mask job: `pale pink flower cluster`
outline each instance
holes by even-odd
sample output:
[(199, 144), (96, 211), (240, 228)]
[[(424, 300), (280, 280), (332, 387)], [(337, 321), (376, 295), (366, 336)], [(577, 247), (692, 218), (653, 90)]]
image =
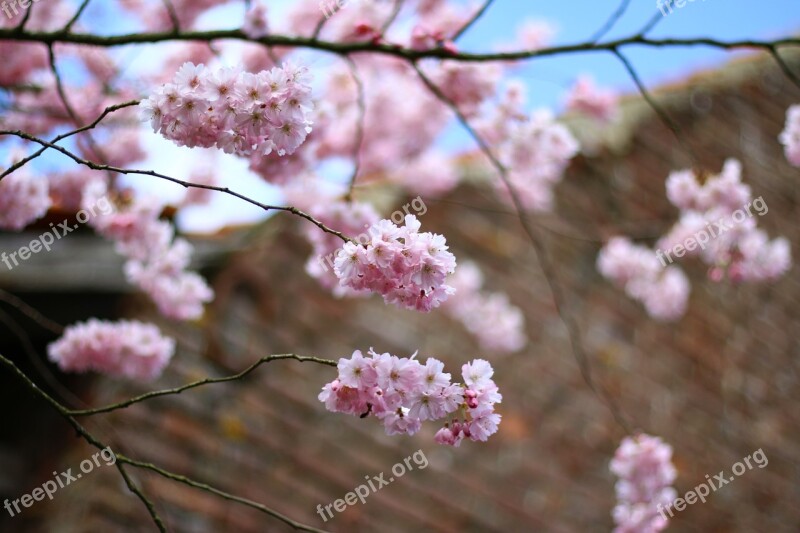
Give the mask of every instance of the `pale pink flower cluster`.
[(90, 182), (102, 180), (101, 175), (85, 167), (79, 167), (73, 169), (47, 175), (49, 186), (49, 194), (54, 206), (60, 210), (67, 211), (76, 212), (81, 209), (83, 196), (83, 192)]
[(245, 15), (245, 21), (242, 28), (243, 33), (248, 37), (252, 39), (259, 39), (265, 36), (269, 33), (269, 27), (267, 17), (267, 5), (261, 1), (257, 0), (249, 8)]
[(661, 439), (644, 434), (624, 438), (610, 464), (610, 471), (619, 478), (616, 485), (617, 504), (612, 512), (616, 526), (614, 533), (654, 533), (664, 530), (668, 524), (668, 520), (659, 511), (659, 507), (668, 507), (678, 495), (671, 485), (676, 480), (677, 472), (671, 461), (673, 449)]
[[(149, 295), (164, 316), (179, 320), (199, 319), (203, 313), (205, 304), (213, 299), (213, 292), (200, 275), (187, 270), (191, 259), (192, 247), (185, 239), (175, 238), (174, 228), (167, 222), (159, 219), (161, 208), (158, 202), (136, 198), (110, 214), (99, 214), (89, 220), (89, 224), (100, 234), (114, 241), (118, 252), (127, 258), (125, 269), (127, 279)], [(83, 205), (86, 210), (108, 196), (108, 190), (104, 182), (91, 182), (84, 192)]]
[(358, 291), (368, 290), (382, 295), (386, 303), (427, 313), (438, 306), (454, 293), (454, 289), (445, 283), (447, 275), (455, 272), (456, 262), (455, 256), (449, 252), (444, 236), (427, 232), (419, 233), (421, 225), (414, 215), (406, 215), (404, 227), (400, 227), (388, 220), (381, 220), (370, 229), (370, 242), (365, 246), (351, 242), (346, 243), (338, 253), (334, 265), (335, 272), (342, 286)]
[(455, 104), (462, 113), (468, 117), (473, 116), (479, 111), (481, 105), (495, 94), (497, 85), (503, 72), (498, 65), (489, 64), (466, 63), (450, 61), (444, 61), (439, 64), (432, 74), (431, 79), (444, 95)]
[[(12, 86), (18, 84), (22, 84), (31, 77), (34, 72), (47, 67), (48, 63), (47, 49), (42, 45), (3, 40), (0, 44), (0, 56), (3, 60), (0, 64), (0, 86)], [(4, 15), (0, 11), (0, 20), (6, 19)]]
[(93, 318), (85, 322), (76, 324), (66, 328), (61, 338), (48, 346), (49, 359), (58, 365), (61, 370), (71, 372), (81, 372), (93, 371), (116, 377), (124, 377), (137, 380), (150, 381), (159, 377), (172, 358), (175, 350), (175, 341), (162, 335), (155, 325), (125, 320), (117, 322), (102, 321)]
[(772, 280), (779, 278), (791, 267), (791, 252), (789, 242), (784, 238), (777, 238), (770, 241), (766, 233), (758, 228), (756, 215), (765, 215), (768, 209), (762, 197), (753, 200), (751, 188), (741, 181), (742, 166), (737, 160), (730, 159), (725, 162), (721, 174), (707, 177), (702, 185), (693, 171), (686, 170), (671, 173), (666, 182), (667, 196), (671, 203), (681, 210), (680, 219), (666, 235), (656, 244), (660, 250), (669, 250), (701, 232), (708, 234), (711, 238), (707, 245), (686, 251), (686, 255), (698, 255), (710, 267), (709, 276), (713, 281), (721, 281), (726, 275), (733, 282)]
[[(367, 89), (365, 96), (366, 113), (363, 119), (364, 135), (358, 155), (360, 163), (358, 182), (381, 175), (396, 173), (397, 169), (429, 150), (447, 125), (450, 118), (448, 111), (417, 78), (416, 73), (405, 63), (396, 59), (365, 57), (355, 57), (363, 83)], [(311, 136), (319, 141), (318, 157), (353, 157), (361, 115), (358, 103), (358, 89), (347, 67), (334, 67), (325, 89), (324, 117), (319, 118), (326, 123)]]
[(410, 160), (402, 167), (397, 169), (393, 176), (397, 182), (404, 186), (408, 192), (428, 197), (440, 196), (454, 189), (458, 184), (460, 179), (459, 170), (456, 165), (455, 158), (447, 155), (436, 149), (431, 149), (416, 158)]
[(423, 421), (433, 421), (455, 415), (436, 435), (437, 443), (458, 446), (465, 437), (475, 441), (485, 441), (497, 431), (502, 416), (494, 412), (494, 405), (501, 402), (502, 397), (492, 378), (494, 372), (489, 362), (479, 359), (462, 366), (463, 384), (451, 383), (451, 374), (443, 372), (444, 363), (429, 357), (424, 365), (415, 359), (416, 353), (409, 358), (400, 358), (388, 353), (378, 354), (371, 349), (368, 353), (370, 357), (364, 357), (361, 351), (355, 351), (349, 359), (341, 358), (338, 364), (338, 378), (324, 386), (318, 398), (329, 411), (364, 417), (373, 415), (381, 421), (388, 435), (403, 434), (414, 435), (420, 428)]
[(618, 100), (616, 94), (612, 91), (599, 88), (591, 77), (582, 75), (568, 93), (566, 99), (566, 107), (568, 110), (584, 114), (601, 122), (610, 122), (618, 115)]
[(679, 257), (697, 255), (710, 267), (709, 278), (713, 281), (720, 281), (727, 276), (732, 282), (775, 280), (785, 274), (792, 266), (790, 243), (784, 238), (769, 239), (766, 233), (758, 228), (755, 216), (765, 214), (768, 209), (762, 197), (753, 199), (750, 187), (741, 182), (741, 163), (730, 158), (719, 175), (707, 176), (702, 184), (693, 171), (686, 170), (671, 173), (666, 182), (667, 197), (681, 212), (679, 221), (656, 244), (657, 252), (631, 243), (626, 237), (613, 237), (599, 254), (597, 264), (600, 273), (623, 288), (631, 298), (642, 301), (651, 317), (666, 320), (675, 320), (685, 313), (690, 287), (688, 279), (678, 267), (665, 265)]
[(782, 132), (779, 137), (780, 142), (784, 145), (785, 153), (787, 159), (792, 165), (800, 167), (800, 104), (789, 107), (787, 111), (785, 128)]
[(15, 230), (21, 230), (29, 224), (45, 215), (52, 204), (48, 192), (48, 181), (40, 176), (34, 176), (24, 166), (0, 180), (0, 229)]
[(482, 291), (484, 279), (480, 270), (475, 263), (469, 261), (459, 265), (458, 271), (448, 280), (455, 290), (455, 294), (442, 306), (443, 310), (463, 324), (469, 332), (475, 336), (483, 349), (498, 353), (511, 353), (521, 350), (527, 343), (524, 318), (522, 311), (511, 304), (507, 295), (503, 293)]
[[(314, 203), (309, 210), (310, 214), (327, 226), (341, 232), (345, 235), (355, 238), (362, 244), (367, 244), (371, 238), (370, 233), (375, 224), (381, 219), (371, 204), (360, 202), (348, 202), (337, 200), (324, 202)], [(314, 249), (306, 264), (306, 272), (319, 281), (321, 285), (332, 290), (336, 296), (354, 296), (368, 293), (364, 291), (357, 291), (339, 284), (339, 279), (334, 272), (334, 265), (337, 253), (342, 247), (342, 240), (338, 237), (329, 233), (320, 231), (316, 226), (309, 225), (304, 233)]]
[(624, 289), (628, 296), (642, 303), (650, 316), (659, 320), (669, 321), (679, 319), (686, 311), (690, 289), (690, 283), (682, 270), (674, 266), (664, 267), (656, 257), (655, 251), (635, 244), (625, 237), (613, 237), (601, 250), (597, 259), (597, 268), (602, 275)]
[(469, 19), (470, 13), (461, 7), (457, 7), (448, 2), (438, 2), (427, 5), (418, 6), (419, 19), (412, 29), (409, 43), (409, 47), (416, 50), (423, 50), (441, 47), (456, 52), (456, 47), (452, 40), (457, 31), (464, 26)]
[(307, 69), (287, 63), (281, 68), (275, 68), (255, 74), (245, 72), (239, 68), (221, 68), (213, 71), (202, 65), (186, 63), (178, 71), (172, 83), (165, 84), (140, 103), (142, 116), (150, 122), (153, 129), (180, 146), (197, 147), (218, 147), (226, 152), (244, 156), (255, 153), (266, 155), (275, 151), (278, 155), (291, 154), (302, 144), (311, 129), (311, 91)]
[[(497, 106), (492, 107), (492, 112), (480, 116), (476, 123), (476, 129), (490, 145), (508, 171), (508, 179), (514, 188), (520, 202), (525, 209), (533, 211), (547, 211), (553, 208), (553, 187), (561, 180), (566, 167), (579, 150), (578, 142), (563, 125), (556, 122), (552, 113), (543, 109), (535, 111), (529, 116), (524, 110), (524, 93), (520, 83), (511, 83)], [(498, 195), (509, 203), (513, 203), (508, 189), (503, 180), (497, 179), (495, 185)]]

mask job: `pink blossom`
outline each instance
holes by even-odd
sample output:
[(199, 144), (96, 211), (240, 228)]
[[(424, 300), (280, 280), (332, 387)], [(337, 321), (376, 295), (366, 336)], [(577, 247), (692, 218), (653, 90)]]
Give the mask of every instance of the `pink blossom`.
[[(518, 199), (525, 209), (533, 211), (546, 211), (551, 209), (553, 200), (552, 189), (561, 179), (568, 162), (578, 153), (579, 146), (576, 140), (563, 125), (556, 123), (552, 113), (546, 110), (539, 110), (528, 116), (521, 108), (523, 100), (516, 86), (511, 85), (501, 102), (492, 113), (480, 115), (476, 123), (476, 129), (485, 139), (496, 147), (495, 152), (508, 170), (508, 180), (514, 188)], [(504, 182), (498, 179), (495, 186), (500, 197), (508, 203), (513, 204), (508, 188)]]
[(659, 438), (643, 434), (632, 437), (625, 437), (610, 464), (610, 469), (619, 479), (616, 484), (617, 504), (612, 513), (616, 524), (615, 533), (655, 533), (666, 528), (668, 521), (658, 510), (671, 504), (678, 495), (671, 486), (677, 474), (671, 460), (673, 449)]
[(260, 1), (256, 1), (250, 7), (245, 16), (245, 21), (242, 30), (245, 35), (252, 39), (259, 39), (265, 36), (269, 33), (269, 27), (267, 19), (267, 6)]
[(501, 78), (502, 72), (499, 66), (491, 64), (483, 65), (450, 61), (445, 61), (440, 63), (431, 76), (432, 80), (449, 99), (468, 117), (476, 114), (482, 104), (495, 94), (497, 84)]
[(670, 321), (680, 318), (685, 312), (690, 290), (690, 284), (682, 270), (674, 266), (666, 268), (660, 263), (655, 252), (645, 247), (636, 245), (625, 237), (614, 237), (601, 249), (597, 259), (597, 268), (602, 275), (624, 289), (628, 296), (643, 303), (650, 316), (659, 320)]
[(135, 321), (122, 320), (116, 323), (94, 319), (68, 327), (60, 339), (48, 346), (49, 359), (58, 364), (63, 371), (76, 372), (96, 371), (110, 376), (149, 381), (156, 379), (168, 364), (175, 351), (175, 341), (162, 335), (156, 326)]
[(253, 154), (268, 155), (274, 151), (280, 156), (294, 153), (311, 130), (311, 91), (305, 69), (286, 63), (283, 67), (252, 74), (240, 70), (222, 69), (213, 72), (201, 65), (186, 62), (177, 72), (172, 82), (162, 86), (140, 104), (142, 118), (149, 121), (154, 131), (182, 146), (193, 147), (216, 147), (226, 152), (244, 156)]
[(456, 264), (455, 256), (449, 252), (444, 237), (430, 233), (419, 233), (420, 224), (414, 215), (406, 215), (404, 227), (400, 228), (388, 220), (381, 221), (371, 233), (371, 238), (364, 246), (350, 242), (346, 243), (338, 253), (334, 265), (334, 270), (342, 286), (357, 291), (371, 291), (382, 295), (386, 303), (410, 309), (426, 312), (441, 305), (454, 290), (445, 283), (446, 276), (454, 272)]
[(43, 177), (32, 174), (23, 166), (7, 176), (0, 181), (0, 229), (21, 230), (32, 222), (40, 218), (47, 212), (51, 205), (51, 201), (48, 192), (48, 181)]
[[(126, 257), (125, 271), (127, 279), (149, 295), (163, 315), (178, 320), (200, 319), (204, 311), (204, 304), (213, 299), (213, 292), (202, 277), (187, 270), (192, 254), (192, 246), (186, 240), (174, 238), (174, 231), (169, 223), (159, 219), (161, 208), (157, 201), (138, 198), (110, 213), (99, 213), (88, 222), (98, 233), (115, 242), (118, 253)], [(99, 201), (107, 199), (108, 192), (105, 182), (91, 182), (84, 191), (83, 208), (88, 210)]]
[(524, 316), (520, 309), (512, 305), (505, 293), (482, 291), (483, 277), (477, 266), (470, 261), (459, 265), (457, 272), (451, 277), (449, 283), (456, 291), (441, 308), (462, 323), (469, 332), (475, 336), (483, 349), (497, 353), (511, 353), (521, 350), (527, 343)]
[(598, 88), (592, 78), (587, 76), (581, 76), (567, 95), (566, 106), (568, 110), (583, 113), (601, 122), (608, 122), (614, 119), (618, 112), (617, 101), (616, 95), (611, 91)]
[(494, 413), (494, 405), (503, 399), (491, 378), (493, 370), (486, 361), (477, 360), (464, 366), (465, 384), (453, 384), (440, 361), (430, 358), (422, 365), (415, 357), (401, 358), (388, 353), (380, 354), (371, 349), (367, 358), (357, 349), (350, 358), (339, 359), (337, 379), (325, 385), (318, 397), (328, 410), (361, 417), (375, 416), (382, 422), (388, 435), (403, 434), (412, 435), (419, 431), (422, 421), (443, 419), (461, 409), (463, 422), (455, 418), (437, 433), (435, 441), (457, 447), (464, 438), (483, 442), (496, 431), (501, 415)]

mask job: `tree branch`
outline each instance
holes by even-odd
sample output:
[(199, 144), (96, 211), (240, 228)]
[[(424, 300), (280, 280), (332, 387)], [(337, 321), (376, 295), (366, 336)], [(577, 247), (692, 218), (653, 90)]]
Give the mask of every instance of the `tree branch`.
[(237, 381), (247, 376), (262, 365), (273, 361), (291, 359), (301, 362), (312, 362), (324, 365), (337, 367), (336, 361), (292, 354), (280, 354), (262, 357), (244, 370), (231, 376), (216, 378), (207, 378), (171, 389), (150, 392), (121, 402), (102, 407), (82, 410), (70, 410), (66, 412), (71, 416), (87, 416), (115, 411), (153, 398), (179, 394), (185, 391), (206, 385)]
[(318, 227), (325, 232), (333, 235), (347, 242), (353, 240), (342, 233), (327, 226), (312, 216), (292, 206), (278, 206), (262, 203), (227, 187), (222, 187), (210, 185), (193, 183), (162, 174), (154, 171), (147, 170), (125, 169), (105, 164), (98, 164), (80, 157), (63, 147), (18, 130), (13, 131), (7, 130), (0, 130), (0, 135), (13, 135), (39, 144), (58, 151), (80, 164), (95, 170), (106, 171), (122, 174), (143, 175), (157, 177), (188, 188), (198, 188), (220, 192), (241, 199), (266, 211), (284, 211), (305, 219)]

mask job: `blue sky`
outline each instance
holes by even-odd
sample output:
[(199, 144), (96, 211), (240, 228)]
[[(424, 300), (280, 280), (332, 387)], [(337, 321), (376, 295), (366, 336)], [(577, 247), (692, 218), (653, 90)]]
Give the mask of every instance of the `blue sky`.
[[(785, 37), (800, 30), (800, 3), (796, 0), (693, 0), (664, 17), (647, 36), (655, 38), (676, 37), (710, 37), (723, 40)], [(559, 30), (554, 44), (570, 44), (585, 41), (598, 30), (619, 5), (620, 0), (559, 0), (548, 2), (497, 0), (492, 8), (475, 28), (463, 37), (462, 47), (469, 50), (485, 49), (487, 42), (495, 42), (499, 36), (508, 35), (526, 17), (542, 18), (555, 23)], [(569, 86), (579, 72), (590, 72), (599, 83), (627, 92), (635, 92), (635, 87), (618, 60), (609, 53), (593, 52), (538, 59), (530, 62), (521, 74), (529, 81), (531, 101), (540, 105), (554, 105), (560, 102), (560, 93)], [(632, 45), (624, 51), (649, 86), (679, 79), (689, 72), (723, 63), (733, 57), (730, 53), (705, 47), (692, 47), (656, 49)], [(658, 12), (655, 0), (632, 0), (624, 16), (603, 40), (625, 37), (636, 33)]]
[[(648, 36), (656, 38), (671, 37), (710, 37), (723, 40), (746, 39), (766, 39), (788, 36), (800, 30), (800, 0), (688, 0), (684, 6), (663, 17)], [(570, 44), (585, 41), (598, 30), (618, 7), (620, 0), (555, 0), (550, 2), (526, 0), (496, 0), (493, 6), (459, 42), (460, 48), (471, 51), (488, 51), (512, 39), (521, 22), (527, 19), (544, 19), (553, 23), (558, 30), (553, 44)], [(581, 73), (589, 73), (601, 84), (625, 93), (636, 92), (635, 86), (617, 58), (607, 52), (571, 54), (528, 61), (514, 74), (527, 83), (531, 107), (549, 106), (559, 110), (563, 93)], [(692, 72), (723, 64), (735, 56), (731, 53), (704, 47), (672, 47), (657, 49), (631, 45), (623, 50), (649, 87), (678, 80)], [(182, 219), (187, 229), (209, 230), (229, 222), (244, 222), (263, 218), (264, 213), (233, 198), (217, 195), (209, 208), (189, 210)], [(145, 133), (145, 142), (155, 156), (140, 166), (153, 169), (183, 179), (188, 179), (192, 165), (203, 164), (197, 152), (175, 146), (153, 134)], [(276, 191), (250, 174), (243, 161), (220, 153), (221, 173), (226, 184), (266, 202), (280, 202)], [(123, 16), (108, 4), (96, 1), (86, 11), (84, 18), (93, 28), (101, 27), (104, 34), (138, 31), (136, 21), (129, 15)], [(656, 0), (632, 0), (626, 14), (604, 38), (606, 40), (628, 36), (637, 32), (657, 13)], [(148, 52), (140, 49), (117, 49), (117, 57), (131, 75), (153, 68), (163, 54), (154, 46)], [(232, 2), (199, 21), (203, 28), (234, 27), (241, 23), (243, 2)], [(452, 131), (443, 138), (445, 146), (463, 149), (473, 149), (471, 140), (462, 131)], [(150, 189), (154, 187), (171, 199), (179, 199), (184, 190), (171, 184), (153, 183), (148, 177), (144, 185)], [(291, 4), (291, 0), (274, 0), (269, 3), (272, 13), (278, 15)], [(58, 163), (58, 156), (44, 161), (49, 164)], [(143, 183), (140, 175), (134, 182)]]

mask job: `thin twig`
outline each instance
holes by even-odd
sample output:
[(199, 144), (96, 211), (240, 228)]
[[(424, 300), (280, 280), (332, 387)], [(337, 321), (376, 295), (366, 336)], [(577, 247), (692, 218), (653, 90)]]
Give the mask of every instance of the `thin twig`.
[(488, 10), (494, 2), (494, 0), (486, 0), (482, 6), (453, 36), (451, 40), (455, 42), (475, 24)]
[[(101, 442), (72, 417), (68, 413), (68, 409), (54, 399), (38, 386), (10, 360), (0, 353), (0, 362), (9, 368), (35, 395), (44, 400), (60, 414), (75, 430), (80, 435), (90, 444), (101, 450), (105, 449), (109, 447)], [(135, 490), (119, 464), (119, 460), (117, 460), (117, 466), (133, 493), (142, 501), (160, 532), (165, 533), (167, 531), (162, 520), (156, 511), (152, 503), (137, 487)]]
[[(62, 140), (77, 134), (94, 128), (109, 114), (118, 110), (140, 104), (138, 100), (108, 106), (97, 119), (87, 125), (57, 136), (49, 141), (50, 144), (54, 144)], [(26, 164), (32, 160), (42, 155), (48, 148), (48, 146), (44, 146), (30, 156), (26, 157), (12, 165), (0, 174), (0, 180)]]
[(139, 468), (148, 470), (156, 473), (166, 478), (209, 493), (224, 499), (244, 505), (262, 512), (282, 522), (299, 531), (305, 531), (313, 533), (328, 533), (324, 530), (321, 530), (295, 521), (279, 512), (254, 501), (228, 493), (204, 483), (199, 482), (182, 475), (173, 473), (149, 463), (132, 459), (117, 453), (117, 461)]
[(325, 232), (335, 236), (346, 242), (352, 241), (351, 238), (338, 231), (331, 228), (307, 213), (292, 206), (280, 206), (265, 204), (229, 188), (203, 184), (194, 183), (182, 180), (153, 171), (148, 170), (126, 169), (104, 164), (100, 164), (81, 158), (65, 148), (21, 131), (0, 130), (0, 135), (13, 135), (39, 144), (45, 147), (56, 150), (78, 163), (94, 170), (113, 172), (118, 174), (143, 175), (155, 177), (180, 185), (186, 188), (197, 188), (215, 191), (230, 195), (267, 211), (284, 211), (300, 217), (312, 223)]
[(163, 0), (163, 3), (167, 12), (173, 27), (173, 31), (176, 33), (180, 33), (180, 24), (178, 16), (174, 6), (171, 0)]
[(349, 67), (353, 79), (357, 88), (357, 99), (358, 115), (356, 118), (356, 133), (354, 141), (353, 156), (353, 160), (354, 168), (349, 183), (348, 191), (346, 197), (348, 200), (352, 200), (353, 189), (361, 167), (361, 152), (363, 145), (365, 131), (366, 113), (366, 104), (365, 85), (359, 73), (356, 63), (348, 55), (345, 59)]
[(618, 50), (614, 48), (613, 53), (618, 57), (633, 80), (646, 103), (652, 108), (659, 118), (670, 130), (674, 135), (678, 142), (687, 153), (689, 157), (692, 161), (692, 165), (696, 167), (699, 165), (699, 160), (690, 144), (687, 141), (681, 129), (678, 125), (655, 100), (646, 87), (630, 61)]
[(604, 24), (590, 39), (591, 42), (597, 42), (601, 40), (625, 14), (630, 4), (631, 0), (622, 0), (622, 1), (616, 10)]
[(91, 0), (83, 0), (83, 1), (74, 15), (66, 24), (61, 31), (66, 33), (70, 32), (73, 26), (78, 20), (88, 5)]
[(67, 413), (72, 416), (87, 416), (110, 412), (126, 408), (132, 405), (154, 398), (179, 394), (185, 391), (207, 385), (230, 382), (240, 380), (248, 375), (261, 366), (272, 361), (291, 359), (301, 362), (312, 362), (329, 366), (336, 366), (337, 362), (335, 361), (293, 354), (277, 354), (263, 357), (239, 373), (229, 376), (217, 378), (206, 378), (175, 388), (151, 392), (117, 403), (102, 407), (82, 410), (71, 410)]
[(46, 317), (37, 310), (16, 296), (0, 288), (0, 301), (4, 301), (18, 310), (43, 328), (55, 334), (59, 335), (63, 333), (64, 327), (52, 320)]

